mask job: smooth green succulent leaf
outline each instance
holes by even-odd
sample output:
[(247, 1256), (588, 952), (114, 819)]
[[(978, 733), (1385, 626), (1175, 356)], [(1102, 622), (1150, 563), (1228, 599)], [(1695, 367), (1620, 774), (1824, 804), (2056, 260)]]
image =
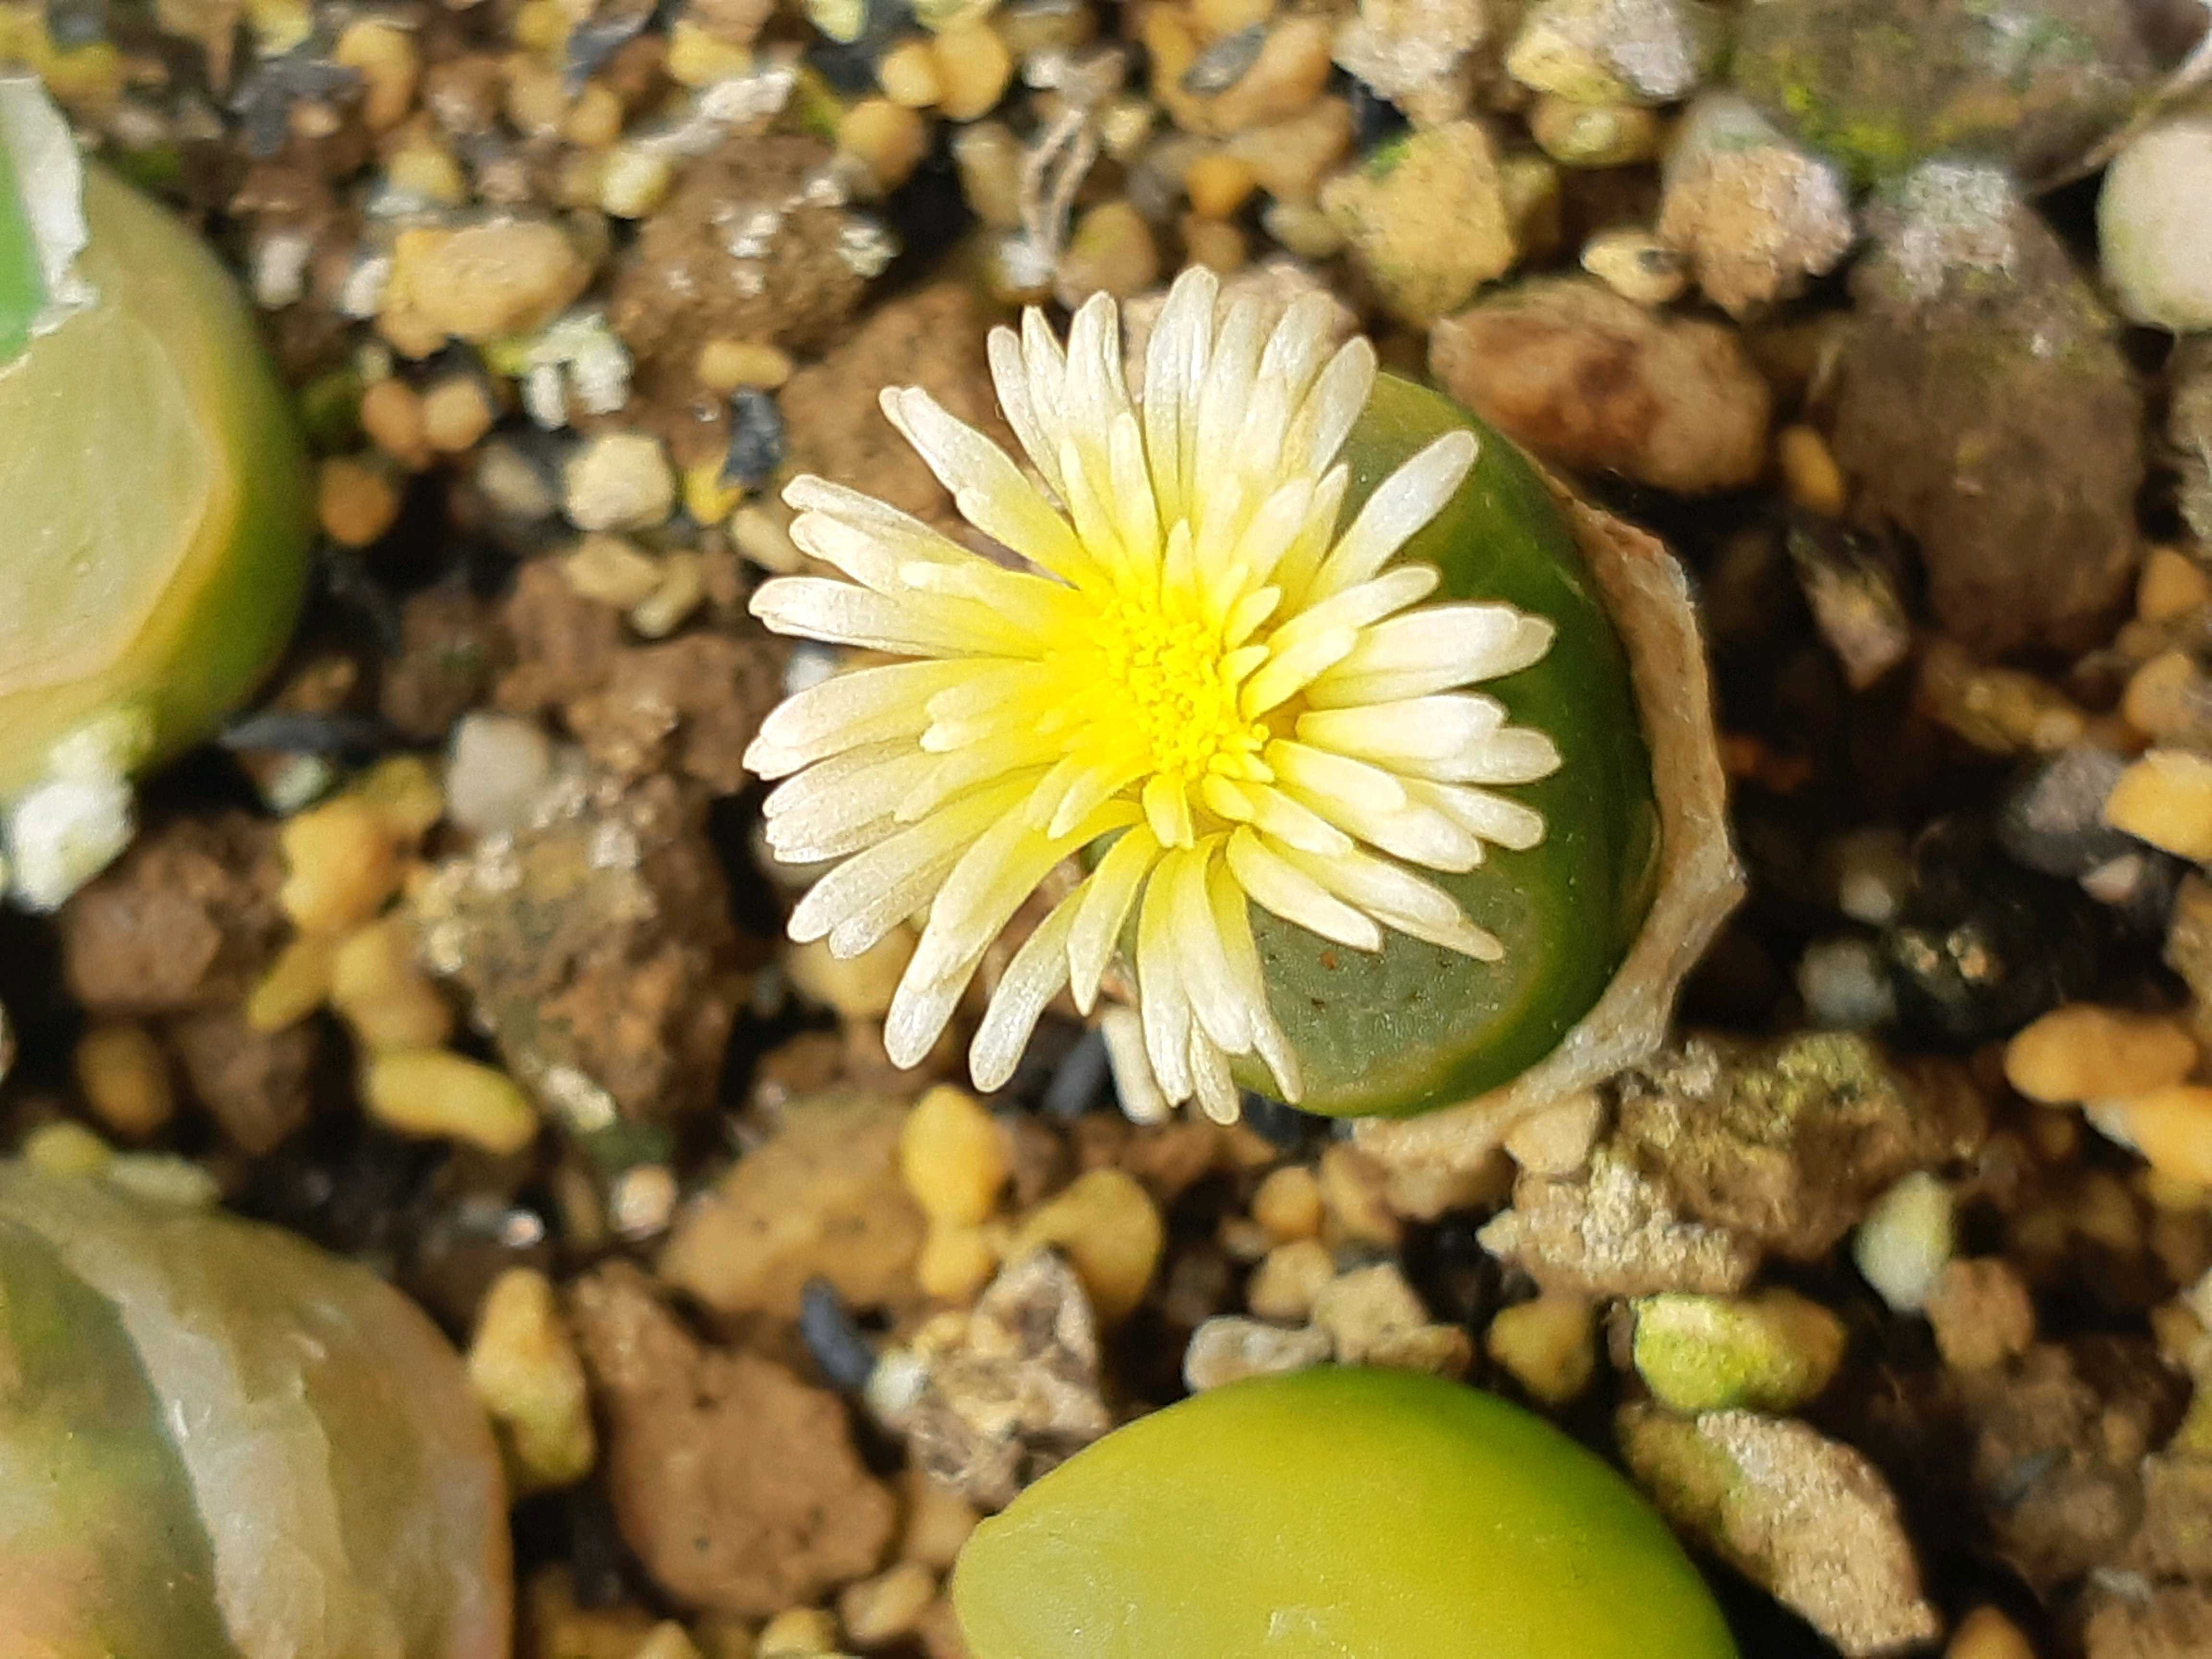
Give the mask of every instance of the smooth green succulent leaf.
[[(1409, 1115), (1454, 1103), (1507, 1082), (1547, 1054), (1601, 996), (1636, 935), (1656, 888), (1658, 817), (1649, 759), (1622, 647), (1564, 517), (1545, 483), (1509, 441), (1438, 393), (1385, 374), (1344, 451), (1352, 472), (1346, 519), (1387, 475), (1437, 436), (1458, 426), (1475, 431), (1482, 446), (1474, 470), (1455, 500), (1405, 548), (1403, 558), (1434, 563), (1443, 574), (1434, 600), (1504, 600), (1553, 622), (1559, 632), (1547, 657), (1528, 669), (1474, 688), (1502, 702), (1514, 724), (1540, 728), (1554, 740), (1564, 763), (1551, 778), (1498, 792), (1543, 813), (1545, 841), (1527, 852), (1491, 848), (1483, 865), (1462, 875), (1425, 872), (1506, 946), (1504, 961), (1486, 963), (1391, 932), (1374, 955), (1336, 945), (1255, 909), (1255, 933), (1273, 1008), (1304, 1068), (1304, 1109), (1333, 1115)], [(1266, 1088), (1256, 1071), (1243, 1080)]]
[(235, 284), (195, 235), (166, 210), (95, 167), (84, 170), (82, 202), (91, 239), (76, 261), (91, 301), (34, 333), (15, 362), (0, 368), (0, 514), (10, 528), (9, 559), (0, 569), (0, 802), (37, 781), (55, 743), (123, 708), (144, 712), (153, 722), (152, 760), (204, 737), (251, 690), (288, 640), (305, 587), (313, 518), (305, 453), (291, 410)]
[(1547, 1422), (1494, 1396), (1431, 1375), (1327, 1368), (1229, 1384), (1133, 1421), (1038, 1480), (970, 1536), (952, 1577), (953, 1605), (975, 1659), (1731, 1659), (1736, 1650), (1705, 1583), (1661, 1519), (1619, 1474)]

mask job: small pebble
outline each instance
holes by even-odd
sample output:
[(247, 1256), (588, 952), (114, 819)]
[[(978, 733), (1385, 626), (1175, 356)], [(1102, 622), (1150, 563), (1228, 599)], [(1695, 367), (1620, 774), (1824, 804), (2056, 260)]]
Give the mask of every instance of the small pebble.
[(998, 105), (1012, 78), (1015, 58), (1002, 36), (986, 23), (980, 22), (944, 29), (934, 40), (940, 92), (939, 112), (956, 123), (976, 120)]
[(1565, 1177), (1585, 1168), (1606, 1115), (1606, 1105), (1595, 1093), (1586, 1091), (1552, 1103), (1516, 1123), (1504, 1139), (1504, 1150), (1519, 1168), (1536, 1175)]
[(982, 1518), (975, 1505), (957, 1490), (910, 1468), (902, 1482), (906, 1508), (896, 1553), (901, 1560), (916, 1562), (940, 1572), (950, 1571), (966, 1541)]
[(1583, 269), (1601, 280), (1618, 294), (1643, 306), (1662, 306), (1679, 297), (1687, 286), (1687, 270), (1681, 254), (1650, 232), (1638, 229), (1618, 229), (1599, 233), (1585, 242), (1579, 259)]
[(1806, 947), (1796, 970), (1796, 981), (1810, 1024), (1823, 1030), (1869, 1030), (1893, 1021), (1897, 1014), (1896, 997), (1881, 949), (1875, 940), (1854, 934), (1812, 942)]
[(722, 472), (724, 477), (749, 489), (758, 489), (773, 477), (784, 460), (787, 441), (785, 422), (776, 401), (768, 392), (754, 387), (740, 387), (732, 396), (731, 434)]
[(453, 727), (445, 777), (448, 814), (455, 825), (476, 834), (509, 832), (523, 827), (532, 803), (543, 791), (553, 770), (553, 747), (550, 738), (535, 721), (476, 709), (463, 716)]
[(2146, 556), (2139, 575), (2136, 596), (2137, 615), (2144, 622), (2158, 623), (2176, 620), (2212, 601), (2212, 571), (2179, 549), (2163, 545), (2152, 548)]
[(424, 438), (430, 449), (441, 454), (463, 454), (471, 449), (490, 430), (496, 413), (483, 382), (471, 374), (454, 374), (435, 380), (422, 394), (422, 409)]
[(2084, 1003), (2064, 1006), (2042, 1016), (2009, 1039), (2004, 1053), (2005, 1076), (2014, 1090), (2031, 1099), (2047, 1104), (2068, 1104), (2085, 1100), (2126, 1097), (2183, 1080), (2193, 1071), (2199, 1054), (2195, 1040), (2176, 1019)]
[(1595, 1375), (1597, 1358), (1593, 1309), (1583, 1297), (1568, 1295), (1547, 1295), (1500, 1310), (1484, 1336), (1486, 1352), (1532, 1396), (1547, 1405), (1559, 1407), (1581, 1395)]
[(680, 549), (665, 556), (660, 562), (660, 578), (653, 591), (629, 610), (627, 619), (632, 629), (642, 637), (652, 641), (666, 637), (684, 624), (706, 599), (706, 573), (703, 559), (695, 551)]
[(925, 110), (938, 103), (944, 93), (936, 51), (927, 39), (911, 38), (884, 53), (876, 64), (877, 82), (890, 100), (910, 109)]
[(625, 611), (645, 601), (660, 586), (663, 562), (623, 538), (595, 532), (582, 538), (562, 562), (562, 571), (572, 589), (580, 596)]
[(359, 794), (348, 794), (292, 817), (284, 823), (278, 835), (288, 872), (277, 897), (286, 915), (304, 932), (343, 932), (375, 915), (397, 890), (402, 873), (398, 840), (387, 817)]
[(1923, 1309), (1955, 1245), (1956, 1200), (1949, 1188), (1936, 1176), (1917, 1171), (1900, 1179), (1877, 1200), (1857, 1230), (1853, 1243), (1853, 1258), (1863, 1277), (1894, 1312), (1916, 1314)]
[(1984, 1606), (1975, 1609), (1960, 1622), (1945, 1651), (1945, 1659), (2038, 1659), (2033, 1646), (2014, 1623), (1996, 1607)]
[(878, 192), (888, 193), (905, 182), (928, 151), (929, 125), (922, 115), (887, 98), (864, 99), (845, 112), (837, 127), (838, 151), (861, 163)]
[(25, 1163), (44, 1173), (58, 1176), (80, 1177), (105, 1175), (115, 1159), (114, 1150), (100, 1135), (81, 1123), (65, 1119), (43, 1124), (23, 1138), (17, 1152)]
[(707, 342), (701, 349), (694, 372), (702, 386), (725, 395), (746, 386), (770, 392), (784, 384), (794, 368), (790, 356), (771, 344), (718, 337)]
[(885, 1646), (913, 1633), (937, 1593), (937, 1577), (921, 1565), (906, 1561), (875, 1577), (848, 1586), (838, 1596), (838, 1613), (847, 1637), (854, 1646), (865, 1650)]
[(1151, 228), (1134, 207), (1124, 200), (1112, 200), (1091, 207), (1078, 221), (1059, 267), (1056, 277), (1063, 296), (1078, 302), (1095, 291), (1125, 299), (1151, 287), (1160, 276), (1160, 258)]
[(1220, 1316), (1208, 1319), (1194, 1332), (1185, 1351), (1182, 1374), (1186, 1386), (1194, 1393), (1254, 1376), (1285, 1374), (1328, 1363), (1334, 1350), (1329, 1334), (1311, 1326), (1290, 1328), (1233, 1316)]
[(1320, 1186), (1311, 1169), (1294, 1164), (1272, 1171), (1262, 1182), (1253, 1197), (1250, 1213), (1276, 1244), (1319, 1237), (1325, 1216)]
[(2200, 863), (2212, 862), (2212, 757), (2179, 750), (2150, 750), (2124, 772), (2104, 805), (2104, 819), (2108, 824), (2160, 848)]
[(1204, 219), (1225, 219), (1236, 213), (1257, 186), (1257, 171), (1247, 161), (1231, 152), (1218, 151), (1197, 158), (1184, 173), (1184, 185), (1193, 210)]
[(1394, 1249), (1401, 1239), (1402, 1225), (1389, 1208), (1388, 1172), (1379, 1162), (1354, 1146), (1340, 1141), (1326, 1147), (1318, 1165), (1318, 1182), (1327, 1222), (1327, 1233), (1332, 1241)]
[(652, 1630), (642, 1643), (631, 1651), (627, 1659), (701, 1659), (700, 1650), (682, 1626), (673, 1620), (664, 1620)]
[(1820, 1394), (1835, 1376), (1849, 1341), (1842, 1321), (1825, 1306), (1786, 1290), (1774, 1289), (1747, 1298), (1671, 1292), (1640, 1299), (1634, 1305), (1633, 1358), (1638, 1371), (1662, 1404), (1684, 1413), (1741, 1408), (1776, 1413), (1793, 1413)]
[(1086, 1173), (1022, 1222), (1006, 1254), (1012, 1262), (1048, 1245), (1064, 1252), (1090, 1297), (1102, 1324), (1114, 1325), (1135, 1310), (1151, 1284), (1164, 1244), (1164, 1227), (1158, 1212), (1142, 1186), (1120, 1169), (1099, 1169)]
[(412, 32), (379, 18), (360, 18), (344, 26), (331, 51), (331, 62), (359, 73), (363, 87), (362, 117), (373, 131), (386, 132), (405, 118), (412, 104), (420, 72), (420, 63)]
[(615, 146), (608, 155), (599, 177), (598, 201), (603, 210), (615, 218), (634, 221), (647, 217), (663, 204), (675, 182), (674, 158), (661, 146), (633, 142)]
[(94, 1024), (77, 1042), (73, 1058), (76, 1079), (88, 1106), (110, 1132), (125, 1139), (141, 1139), (159, 1131), (173, 1115), (175, 1102), (167, 1062), (158, 1043), (143, 1024), (119, 1022)]
[(588, 441), (562, 468), (562, 507), (570, 522), (586, 531), (647, 529), (666, 521), (676, 503), (676, 480), (660, 441), (640, 432), (606, 432)]
[(597, 1460), (597, 1443), (589, 1393), (580, 1359), (557, 1307), (556, 1289), (543, 1273), (516, 1266), (503, 1270), (486, 1291), (465, 1361), (471, 1389), (497, 1427), (527, 1486), (537, 1489), (567, 1486), (589, 1473)]
[(1316, 1240), (1304, 1239), (1276, 1247), (1266, 1255), (1247, 1285), (1247, 1307), (1259, 1318), (1295, 1323), (1310, 1319), (1321, 1294), (1335, 1279), (1335, 1266), (1330, 1251)]
[(2203, 1188), (2212, 1187), (2212, 1085), (2174, 1083), (2092, 1110), (2091, 1117), (2100, 1128), (2117, 1127), (2121, 1139), (2138, 1151), (2161, 1176)]
[(398, 520), (402, 501), (400, 489), (386, 471), (372, 462), (356, 458), (333, 457), (321, 461), (317, 476), (317, 520), (325, 532), (344, 547), (364, 548), (379, 540)]
[(2028, 1351), (2036, 1334), (2036, 1311), (2030, 1291), (2017, 1269), (2002, 1257), (1956, 1258), (1947, 1264), (1929, 1296), (1926, 1310), (1943, 1362), (1955, 1370), (1990, 1370)]
[(2212, 328), (2212, 116), (2179, 116), (2152, 125), (2132, 138), (2106, 172), (2097, 205), (2100, 270), (2123, 313), (2132, 320), (2179, 333)]
[(1841, 516), (1849, 502), (1844, 478), (1824, 438), (1814, 427), (1795, 423), (1779, 429), (1776, 437), (1777, 458), (1785, 489), (1793, 505), (1831, 519)]
[(899, 1159), (902, 1176), (910, 1194), (933, 1220), (952, 1224), (978, 1225), (990, 1217), (1012, 1168), (1006, 1133), (970, 1093), (955, 1085), (941, 1085), (926, 1092), (908, 1114), (900, 1138)]
[(1622, 103), (1585, 104), (1548, 94), (1539, 97), (1528, 117), (1531, 135), (1545, 154), (1565, 166), (1585, 168), (1614, 167), (1650, 160), (1658, 154), (1663, 131), (1657, 114), (1649, 108)]
[(422, 398), (407, 382), (396, 376), (389, 376), (368, 386), (362, 394), (358, 415), (364, 432), (384, 454), (410, 470), (418, 470), (428, 464), (430, 453)]
[(1384, 1261), (1338, 1276), (1319, 1296), (1313, 1312), (1313, 1323), (1330, 1336), (1339, 1361), (1349, 1364), (1376, 1362), (1389, 1340), (1429, 1324), (1427, 1311), (1395, 1263)]
[(539, 1126), (537, 1114), (518, 1086), (502, 1072), (441, 1049), (394, 1051), (373, 1057), (362, 1073), (362, 1098), (371, 1115), (400, 1133), (425, 1138), (457, 1139), (501, 1157), (520, 1152), (535, 1139)]
[(840, 1641), (836, 1620), (824, 1610), (811, 1608), (789, 1609), (775, 1616), (759, 1633), (755, 1659), (817, 1659), (835, 1653)]

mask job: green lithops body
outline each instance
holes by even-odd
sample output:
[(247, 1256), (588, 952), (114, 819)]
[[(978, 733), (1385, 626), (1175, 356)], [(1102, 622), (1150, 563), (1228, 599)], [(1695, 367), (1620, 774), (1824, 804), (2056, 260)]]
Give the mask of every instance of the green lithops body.
[(499, 1659), (507, 1652), (511, 1589), (504, 1488), (495, 1447), (454, 1355), (423, 1316), (365, 1269), (326, 1257), (298, 1240), (216, 1214), (131, 1199), (100, 1183), (0, 1162), (0, 1655), (45, 1659)]
[(1649, 762), (1623, 652), (1562, 515), (1542, 481), (1511, 444), (1447, 398), (1404, 380), (1384, 375), (1346, 447), (1352, 477), (1347, 514), (1395, 467), (1441, 433), (1462, 425), (1482, 438), (1476, 465), (1450, 505), (1407, 545), (1402, 557), (1431, 562), (1443, 573), (1438, 599), (1503, 599), (1553, 623), (1558, 634), (1540, 662), (1481, 689), (1504, 704), (1512, 722), (1546, 732), (1563, 761), (1553, 775), (1509, 792), (1546, 818), (1543, 842), (1526, 851), (1495, 849), (1471, 872), (1431, 877), (1506, 947), (1502, 962), (1485, 963), (1394, 933), (1372, 956), (1344, 949), (1262, 913), (1255, 925), (1273, 1006), (1304, 1068), (1304, 1109), (1334, 1115), (1409, 1114), (1463, 1100), (1509, 1080), (1549, 1052), (1601, 994), (1643, 921), (1656, 884), (1658, 820)]
[(1039, 1481), (970, 1538), (952, 1581), (955, 1607), (975, 1659), (1734, 1659), (1735, 1650), (1717, 1607), (1667, 1528), (1620, 1476), (1550, 1425), (1498, 1398), (1431, 1376), (1372, 1370), (1328, 1369), (1232, 1384), (1136, 1420)]
[[(235, 285), (199, 241), (165, 210), (96, 167), (60, 179), (53, 157), (11, 154), (0, 178), (0, 489), (10, 541), (0, 567), (0, 803), (14, 799), (52, 771), (53, 746), (87, 727), (122, 718), (133, 730), (126, 759), (141, 765), (203, 737), (246, 693), (287, 640), (304, 587), (311, 521), (302, 444)], [(68, 267), (73, 301), (57, 305), (29, 203), (78, 189), (88, 241)], [(0, 148), (23, 131), (0, 123)], [(19, 112), (27, 94), (19, 82), (9, 92)]]

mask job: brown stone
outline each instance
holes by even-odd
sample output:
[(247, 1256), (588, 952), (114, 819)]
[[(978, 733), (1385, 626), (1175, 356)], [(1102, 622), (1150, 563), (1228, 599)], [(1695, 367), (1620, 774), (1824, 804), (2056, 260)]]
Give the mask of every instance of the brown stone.
[(662, 1589), (685, 1605), (751, 1618), (814, 1601), (838, 1584), (866, 1576), (881, 1562), (896, 1528), (896, 1505), (889, 1489), (866, 1472), (854, 1449), (843, 1404), (767, 1358), (702, 1346), (661, 1304), (644, 1273), (619, 1263), (586, 1276), (571, 1294), (580, 1345), (611, 1421), (606, 1472), (617, 1520), (624, 1539)]

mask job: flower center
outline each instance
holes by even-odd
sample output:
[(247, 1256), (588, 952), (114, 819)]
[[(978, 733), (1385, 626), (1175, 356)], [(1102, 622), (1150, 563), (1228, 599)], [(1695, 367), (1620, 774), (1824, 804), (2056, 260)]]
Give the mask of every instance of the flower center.
[(1102, 609), (1094, 638), (1103, 662), (1102, 689), (1107, 696), (1099, 715), (1129, 732), (1147, 754), (1150, 770), (1193, 785), (1211, 771), (1244, 772), (1271, 736), (1265, 724), (1244, 718), (1239, 709), (1239, 687), (1250, 666), (1232, 661), (1223, 625), (1153, 593), (1120, 594)]

